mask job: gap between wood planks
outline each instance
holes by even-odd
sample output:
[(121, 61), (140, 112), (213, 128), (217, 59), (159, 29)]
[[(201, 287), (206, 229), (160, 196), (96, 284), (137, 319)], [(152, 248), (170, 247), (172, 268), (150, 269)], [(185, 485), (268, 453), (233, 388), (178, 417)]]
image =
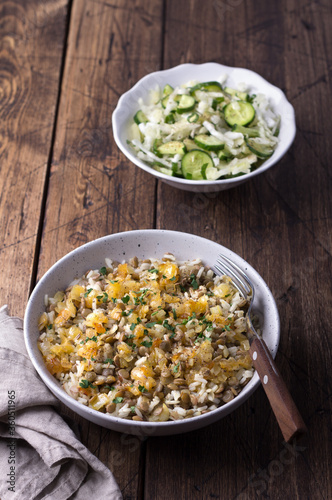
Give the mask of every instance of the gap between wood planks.
[(45, 215), (48, 192), (50, 173), (52, 162), (57, 123), (63, 78), (67, 51), (67, 44), (69, 32), (71, 13), (73, 0), (68, 0), (65, 31), (61, 64), (59, 76), (59, 80), (57, 96), (53, 126), (51, 138), (51, 143), (47, 163), (45, 179), (38, 227), (33, 264), (32, 273), (30, 282), (29, 295), (30, 296), (36, 284), (41, 246), (42, 235), (43, 231), (43, 224)]

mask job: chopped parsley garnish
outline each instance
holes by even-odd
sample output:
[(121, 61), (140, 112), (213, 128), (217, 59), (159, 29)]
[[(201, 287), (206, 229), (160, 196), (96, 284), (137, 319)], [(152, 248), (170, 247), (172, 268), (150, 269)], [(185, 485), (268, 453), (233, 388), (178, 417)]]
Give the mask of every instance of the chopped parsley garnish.
[(167, 276), (166, 275), (162, 275), (163, 280), (164, 279), (167, 279)]
[(169, 320), (164, 320), (163, 325), (164, 327), (173, 332), (175, 331), (175, 327), (169, 324), (168, 321)]
[(105, 303), (106, 303), (108, 299), (108, 295), (105, 291), (103, 294), (103, 297), (102, 302)]
[(175, 332), (173, 332), (170, 336), (170, 338), (174, 338), (175, 336)]
[(133, 331), (135, 329), (136, 325), (135, 323), (132, 323), (130, 327), (130, 330)]
[(113, 402), (117, 404), (120, 403), (122, 403), (124, 398), (122, 397), (117, 397), (113, 399)]
[(231, 329), (229, 325), (225, 325), (225, 329), (228, 331), (232, 330)]
[(113, 284), (118, 283), (118, 280), (110, 280), (110, 283)]
[(144, 329), (143, 333), (146, 335), (148, 335), (148, 330), (146, 329)]
[(102, 362), (104, 363), (102, 364), (107, 364), (108, 363), (113, 364), (114, 361), (112, 360), (114, 359), (108, 358)]
[(97, 336), (93, 336), (93, 337), (87, 339), (87, 340), (91, 340), (95, 342), (97, 342), (98, 338), (97, 340)]
[(135, 412), (136, 407), (135, 406), (131, 406), (130, 408), (132, 413), (136, 413)]
[(130, 309), (129, 311), (122, 311), (121, 315), (126, 317), (127, 316), (128, 316), (132, 313), (134, 309)]
[(82, 379), (80, 383), (79, 382), (79, 386), (85, 389), (89, 388), (88, 387), (94, 388), (97, 387), (92, 384), (92, 383), (85, 379)]
[(173, 311), (173, 317), (175, 321), (177, 318), (176, 310), (175, 311), (174, 307), (172, 313)]
[(53, 327), (53, 324), (49, 324), (47, 328), (50, 329), (54, 328)]
[(101, 275), (105, 275), (107, 274), (107, 270), (105, 266), (103, 266), (99, 271)]
[(142, 344), (141, 345), (145, 347), (150, 348), (152, 345), (152, 341), (144, 341), (140, 343)]
[(130, 300), (130, 296), (129, 295), (125, 295), (127, 296), (122, 297), (122, 301), (123, 303), (128, 304), (129, 300)]
[(199, 286), (197, 280), (196, 281), (196, 276), (195, 274), (191, 274), (190, 276), (191, 284), (194, 290), (198, 289)]
[(146, 392), (147, 392), (147, 390), (144, 386), (140, 385), (138, 387), (139, 391), (143, 393)]
[(153, 273), (154, 273), (158, 274), (159, 272), (159, 270), (155, 268), (151, 268), (153, 269), (149, 269), (148, 272)]
[(176, 276), (172, 276), (174, 277), (170, 278), (170, 281), (175, 281), (176, 280)]
[(152, 328), (156, 323), (157, 322), (150, 322), (145, 325), (147, 328)]
[(116, 303), (117, 299), (115, 297), (111, 297), (112, 302), (115, 303)]
[(180, 363), (179, 361), (174, 367), (173, 370), (173, 372), (177, 373), (179, 369)]
[(87, 297), (93, 289), (91, 288), (90, 288), (84, 293), (84, 297)]

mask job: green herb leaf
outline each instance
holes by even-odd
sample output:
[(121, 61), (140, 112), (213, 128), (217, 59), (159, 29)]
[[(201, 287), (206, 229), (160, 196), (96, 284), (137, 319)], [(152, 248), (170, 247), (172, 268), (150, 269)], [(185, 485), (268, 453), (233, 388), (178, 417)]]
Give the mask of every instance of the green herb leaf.
[(113, 359), (109, 358), (108, 358), (102, 362), (104, 363), (102, 364), (107, 364), (108, 363), (113, 364), (114, 363)]
[(143, 346), (149, 348), (152, 346), (152, 341), (144, 341), (140, 344)]
[(196, 279), (196, 275), (195, 274), (191, 274), (190, 276), (191, 282), (191, 284), (194, 290), (198, 289), (199, 286)]
[(175, 331), (175, 327), (169, 324), (168, 321), (169, 320), (164, 320), (163, 325), (164, 327), (173, 332)]
[(84, 298), (85, 296), (86, 298), (93, 289), (92, 288), (88, 289), (84, 294)]
[(135, 406), (131, 406), (130, 408), (132, 413), (136, 413), (135, 412), (136, 407)]
[(49, 329), (49, 330), (53, 328), (53, 324), (49, 324), (47, 328)]
[(147, 392), (147, 390), (144, 386), (140, 385), (138, 387), (139, 391), (143, 393), (146, 392)]
[(173, 311), (173, 317), (175, 321), (177, 318), (176, 310), (175, 311), (174, 307), (172, 313)]
[(148, 272), (158, 274), (159, 272), (159, 270), (155, 268), (151, 268), (153, 269), (149, 269)]
[(135, 329), (136, 325), (135, 323), (132, 323), (130, 327), (130, 330), (133, 331)]
[(152, 328), (156, 323), (157, 322), (150, 322), (145, 325), (147, 328)]
[(117, 397), (113, 399), (113, 402), (117, 404), (122, 403), (122, 402), (124, 398), (122, 397)]
[(125, 295), (127, 296), (122, 297), (122, 301), (123, 303), (128, 304), (129, 300), (130, 300), (130, 296), (129, 295)]
[(107, 270), (105, 266), (104, 266), (99, 270), (100, 274), (105, 275), (107, 274)]
[(180, 363), (179, 361), (174, 367), (173, 370), (173, 372), (177, 373), (179, 369)]
[(97, 386), (92, 385), (92, 383), (85, 379), (82, 379), (80, 383), (79, 382), (79, 386), (86, 389), (86, 388), (91, 387), (91, 388), (95, 388)]

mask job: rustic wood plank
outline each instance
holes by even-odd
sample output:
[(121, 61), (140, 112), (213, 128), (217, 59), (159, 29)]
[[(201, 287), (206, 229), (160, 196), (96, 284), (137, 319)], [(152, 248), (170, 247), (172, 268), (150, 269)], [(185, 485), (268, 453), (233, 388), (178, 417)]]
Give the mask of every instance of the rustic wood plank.
[[(65, 65), (52, 162), (38, 273), (39, 277), (59, 258), (77, 246), (107, 234), (132, 229), (152, 227), (154, 219), (155, 181), (149, 176), (126, 160), (113, 141), (111, 125), (111, 116), (120, 95), (127, 90), (140, 78), (147, 73), (160, 68), (162, 33), (162, 4), (144, 0), (134, 2), (119, 0), (108, 2), (89, 0), (85, 2), (73, 0)], [(76, 421), (81, 426), (83, 443), (111, 469), (126, 499), (136, 498), (140, 485), (140, 468), (141, 440), (106, 430), (81, 419), (65, 408), (64, 412)]]
[[(157, 227), (192, 232), (219, 242), (240, 254), (258, 270), (270, 287), (277, 301), (280, 314), (282, 335), (277, 364), (309, 428), (308, 448), (286, 447), (263, 391), (259, 390), (235, 413), (209, 428), (168, 439), (150, 438), (147, 445), (146, 498), (212, 498), (244, 500), (265, 497), (276, 499), (289, 498), (331, 498), (331, 472), (328, 467), (331, 448), (328, 432), (331, 409), (331, 376), (323, 367), (330, 365), (331, 345), (327, 337), (331, 320), (331, 297), (330, 288), (331, 266), (331, 179), (327, 166), (329, 144), (325, 128), (331, 123), (330, 112), (331, 97), (328, 89), (332, 42), (328, 26), (331, 21), (331, 11), (326, 4), (299, 2), (234, 2), (214, 1), (202, 8), (202, 3), (194, 0), (189, 2), (169, 0), (166, 7), (166, 31), (164, 65), (170, 67), (185, 62), (199, 63), (212, 60), (224, 64), (251, 68), (276, 85), (284, 89), (296, 108), (299, 129), (295, 144), (279, 165), (249, 183), (218, 195), (192, 194), (175, 190), (164, 184), (158, 184)], [(148, 481), (150, 477), (165, 477), (160, 483)]]
[(36, 247), (47, 167), (51, 146), (66, 25), (66, 14), (67, 0), (56, 0), (51, 4), (36, 0), (30, 2), (20, 1), (1, 1), (0, 10), (0, 159), (1, 164), (0, 187), (0, 233), (2, 237), (0, 247), (2, 275), (0, 291), (0, 304), (7, 303), (12, 314), (23, 315), (28, 297)]

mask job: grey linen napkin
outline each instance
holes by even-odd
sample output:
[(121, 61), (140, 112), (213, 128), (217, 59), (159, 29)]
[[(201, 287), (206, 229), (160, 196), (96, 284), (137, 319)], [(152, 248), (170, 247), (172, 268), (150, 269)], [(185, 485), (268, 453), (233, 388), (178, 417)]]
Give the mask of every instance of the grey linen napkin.
[(0, 393), (0, 500), (65, 500), (69, 499), (82, 500), (94, 498), (101, 500), (121, 500), (122, 496), (111, 472), (91, 453), (83, 445), (53, 407), (58, 405), (58, 401), (40, 379), (27, 354), (24, 341), (22, 321), (18, 318), (13, 318), (8, 315), (7, 306), (0, 308), (0, 372), (1, 376)]

